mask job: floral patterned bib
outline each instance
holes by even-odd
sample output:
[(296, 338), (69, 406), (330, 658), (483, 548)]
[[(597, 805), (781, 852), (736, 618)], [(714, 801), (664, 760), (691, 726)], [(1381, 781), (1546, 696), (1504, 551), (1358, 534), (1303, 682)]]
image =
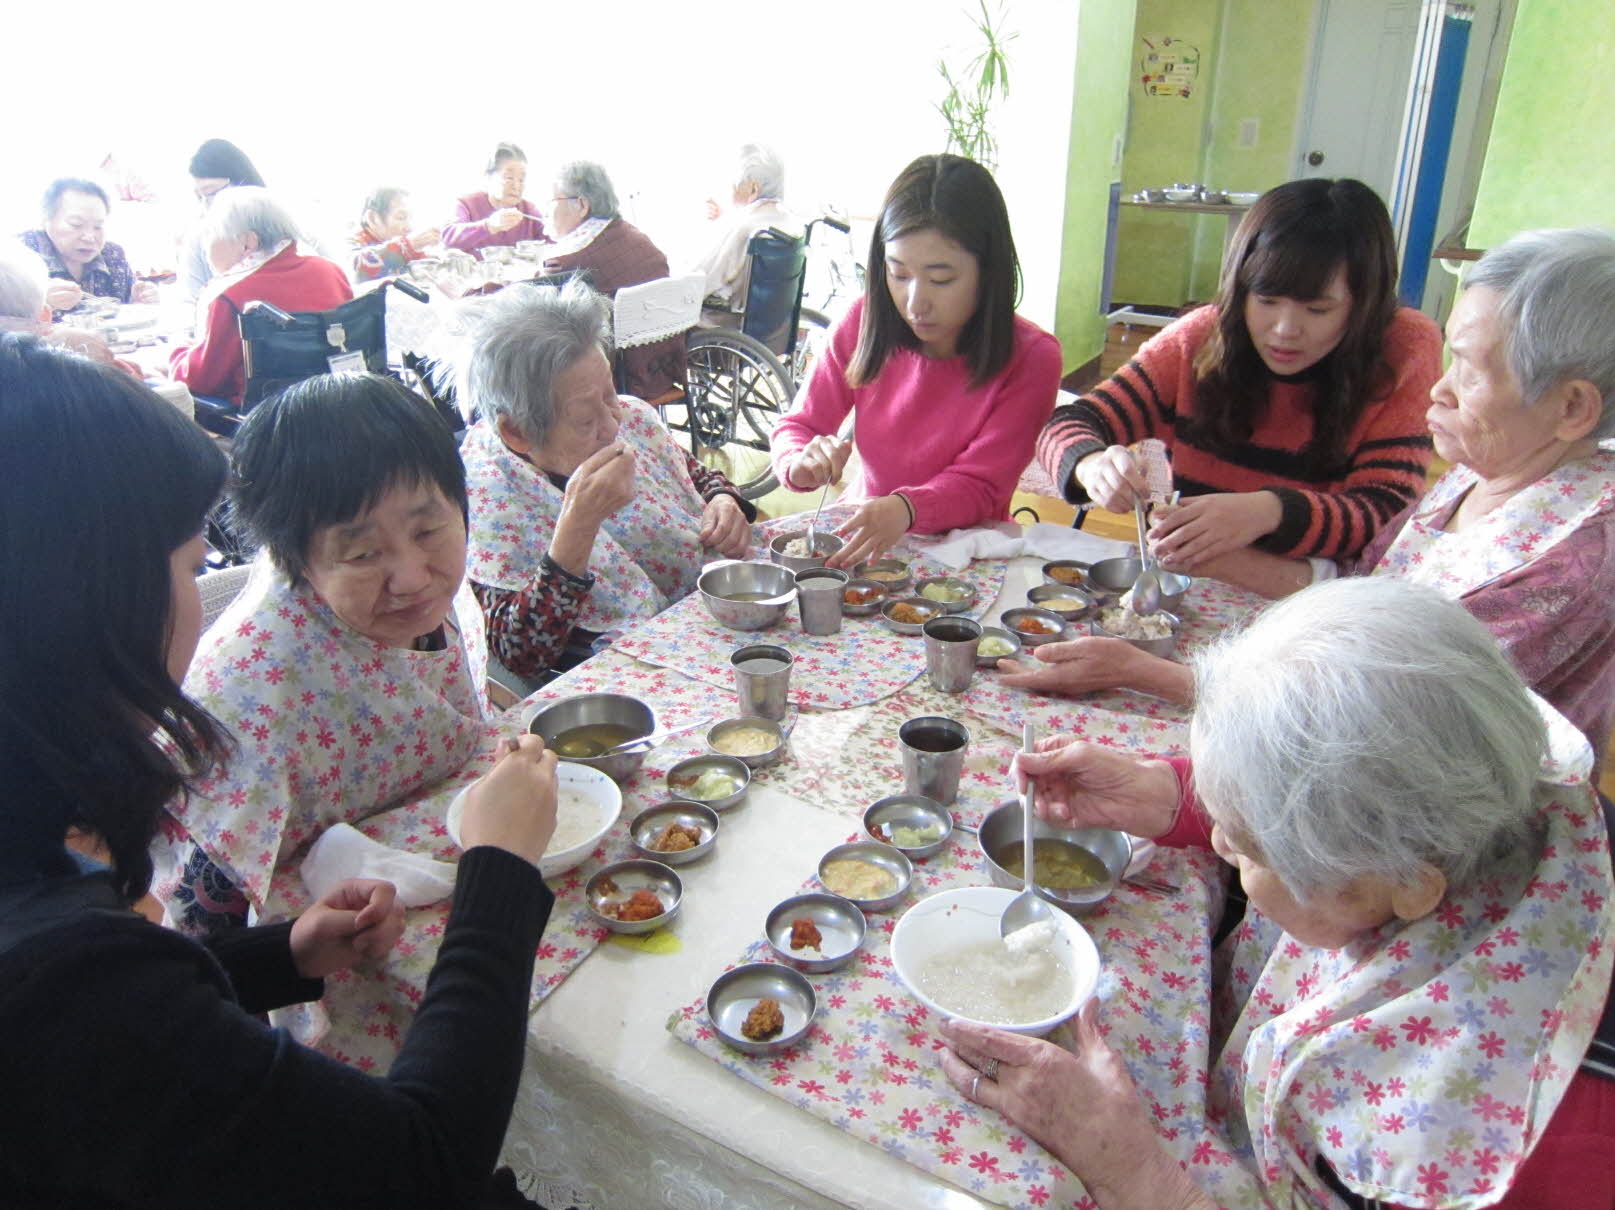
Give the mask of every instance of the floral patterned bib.
[[(620, 398), (622, 417), (618, 438), (630, 445), (636, 457), (635, 498), (601, 525), (588, 568), (596, 580), (577, 622), (582, 628), (602, 633), (653, 615), (692, 592), (703, 560), (699, 536), (704, 503), (691, 481), (683, 455), (652, 409), (636, 400)], [(467, 471), (470, 512), (468, 576), (479, 583), (507, 590), (521, 590), (535, 579), (558, 521), (564, 493), (543, 473), (507, 448), (488, 423), (479, 421), (467, 434), (462, 451)]]
[(263, 560), (242, 596), (205, 634), (184, 686), (187, 692), (230, 729), (238, 748), (224, 768), (168, 807), (198, 845), (245, 891), (259, 915), (270, 914), (269, 890), (272, 873), (333, 823), (361, 820), (456, 772), (478, 749), (491, 710), (485, 692), (486, 644), (481, 614), (467, 583), (462, 585), (446, 626), (447, 648), (436, 652), (392, 648), (360, 635), (338, 619), (310, 587), (293, 588)]

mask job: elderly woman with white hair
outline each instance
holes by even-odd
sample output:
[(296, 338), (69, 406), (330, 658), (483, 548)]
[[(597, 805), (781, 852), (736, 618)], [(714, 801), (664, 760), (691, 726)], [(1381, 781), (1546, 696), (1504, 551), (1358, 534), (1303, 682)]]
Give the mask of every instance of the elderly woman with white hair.
[(354, 297), (346, 273), (336, 263), (298, 250), (299, 231), (290, 214), (268, 190), (252, 185), (224, 189), (215, 195), (198, 234), (216, 274), (199, 298), (196, 343), (175, 350), (170, 359), (170, 375), (186, 384), (193, 394), (224, 398), (239, 407), (245, 390), (246, 380), (239, 317), (247, 302), (266, 301), (288, 312), (316, 312), (330, 309)]
[[(753, 236), (766, 229), (775, 228), (793, 236), (802, 234), (804, 224), (783, 205), (785, 167), (779, 152), (763, 144), (753, 143), (741, 147), (738, 170), (731, 190), (731, 206), (722, 230), (706, 255), (692, 269), (705, 274), (708, 302), (719, 307), (739, 309), (745, 302), (750, 266), (748, 246)], [(715, 201), (708, 201), (709, 217), (715, 219), (722, 213)]]
[(529, 681), (582, 660), (619, 630), (661, 611), (693, 590), (707, 549), (738, 558), (747, 550), (755, 509), (721, 473), (702, 466), (675, 444), (653, 410), (638, 400), (617, 395), (609, 362), (609, 303), (579, 281), (561, 288), (518, 284), (480, 301), (468, 324), (468, 341), (456, 368), (461, 398), (475, 405), (479, 415), (462, 444), (470, 498), (469, 577), (485, 612), (491, 652), (513, 673)]
[[(556, 171), (547, 216), (556, 247), (544, 266), (546, 274), (583, 273), (594, 289), (612, 299), (620, 289), (669, 276), (668, 259), (645, 234), (621, 217), (617, 195), (603, 166), (589, 161), (572, 161)], [(619, 352), (620, 383), (625, 394), (656, 402), (684, 380), (685, 338), (681, 335)]]
[[(1085, 1007), (1074, 1031), (1075, 1049), (966, 1023), (944, 1023), (944, 1069), (954, 1086), (1020, 1125), (1073, 1171), (1100, 1207), (1608, 1206), (1615, 1186), (1615, 1084), (1583, 1066), (1610, 988), (1615, 892), (1605, 819), (1586, 779), (1590, 755), (1581, 736), (1531, 695), (1478, 621), (1428, 588), (1385, 576), (1320, 584), (1276, 605), (1195, 659), (1197, 702), (1186, 760), (1150, 760), (1056, 737), (1016, 760), (1046, 818), (1061, 826), (1109, 826), (1178, 846), (1209, 847), (1242, 874), (1251, 910), (1207, 968), (1204, 952), (1172, 957), (1210, 971), (1210, 1002), (1185, 1009), (1205, 1025), (1199, 1046), (1161, 1047), (1157, 1022), (1177, 1008), (1122, 994)], [(1181, 1101), (1149, 1107), (1134, 1080)]]
[[(1339, 567), (1322, 560), (1293, 560), (1249, 549), (1214, 560), (1199, 571), (1275, 598), (1337, 573), (1391, 575), (1430, 585), (1460, 603), (1488, 627), (1527, 682), (1603, 749), (1615, 710), (1615, 464), (1615, 303), (1615, 234), (1589, 229), (1524, 233), (1492, 250), (1469, 273), (1446, 326), (1451, 364), (1432, 390), (1426, 419), (1438, 454), (1455, 464), (1425, 495), (1384, 527), (1356, 561)], [(1115, 638), (1085, 638), (1035, 649), (1044, 666), (1029, 672), (1006, 664), (1006, 684), (1074, 693), (1123, 685), (1186, 702), (1192, 695), (1192, 677), (1183, 665), (1152, 657)], [(1172, 567), (1173, 538), (1152, 545), (1165, 566)]]

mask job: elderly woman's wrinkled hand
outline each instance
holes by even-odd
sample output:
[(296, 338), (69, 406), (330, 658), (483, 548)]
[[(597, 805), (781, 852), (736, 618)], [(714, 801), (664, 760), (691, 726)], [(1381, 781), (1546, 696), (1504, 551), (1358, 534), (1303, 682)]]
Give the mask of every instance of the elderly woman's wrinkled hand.
[[(1074, 1053), (1052, 1043), (967, 1022), (946, 1019), (939, 1028), (948, 1045), (940, 1057), (948, 1081), (964, 1096), (1000, 1113), (1062, 1161), (1101, 1204), (1156, 1207), (1209, 1205), (1162, 1147), (1145, 1106), (1120, 1059), (1105, 1041), (1097, 1025), (1097, 1000), (1089, 1000), (1073, 1026)], [(989, 1080), (982, 1069), (996, 1072)]]
[(633, 451), (620, 440), (600, 449), (579, 464), (568, 480), (563, 499), (563, 510), (575, 511), (579, 516), (597, 523), (612, 515), (634, 499), (636, 487), (635, 483), (636, 461)]
[(537, 866), (555, 829), (557, 802), (556, 777), (557, 758), (536, 735), (526, 734), (502, 744), (495, 766), (468, 790), (461, 824), (461, 841), (466, 850), (481, 845), (497, 846)]
[(519, 208), (513, 207), (504, 207), (495, 211), (483, 221), (490, 232), (497, 233), (502, 233), (518, 225), (525, 216)]
[(703, 511), (699, 541), (705, 547), (713, 548), (728, 558), (744, 558), (751, 541), (751, 526), (734, 497), (726, 493), (720, 493), (707, 502)]
[(45, 294), (45, 301), (53, 311), (68, 311), (79, 305), (84, 296), (83, 291), (79, 285), (71, 280), (54, 278), (49, 281)]
[(817, 435), (796, 456), (788, 471), (789, 486), (796, 491), (803, 492), (814, 490), (839, 480), (852, 451), (852, 442), (831, 436)]
[(1174, 770), (1164, 761), (1140, 758), (1098, 745), (1054, 735), (1039, 741), (1034, 752), (1016, 754), (1011, 768), (1019, 787), (1029, 779), (1033, 783), (1038, 814), (1057, 826), (1071, 828), (1096, 826), (1121, 830), (1138, 836), (1155, 837), (1167, 832), (1175, 822), (1181, 791)]
[(880, 558), (907, 532), (910, 522), (909, 507), (901, 496), (891, 495), (868, 501), (834, 532), (844, 538), (844, 546), (825, 562), (829, 567), (850, 568), (860, 563)]
[(1153, 658), (1124, 640), (1106, 636), (1089, 636), (1067, 641), (1047, 643), (1030, 649), (1028, 654), (1033, 663), (1008, 658), (998, 661), (1001, 684), (1037, 691), (1073, 695), (1134, 685), (1134, 675), (1140, 662), (1138, 657)]
[(1077, 486), (1099, 507), (1113, 512), (1124, 513), (1132, 510), (1136, 499), (1147, 491), (1144, 475), (1132, 453), (1125, 446), (1113, 445), (1082, 458), (1074, 468), (1072, 474)]
[(1282, 506), (1278, 496), (1270, 491), (1240, 493), (1218, 493), (1194, 497), (1174, 506), (1158, 506), (1153, 512), (1154, 521), (1147, 535), (1151, 553), (1168, 569), (1194, 575), (1209, 561), (1246, 547), (1277, 528), (1282, 518)]
[(143, 280), (134, 282), (131, 292), (131, 302), (139, 304), (156, 304), (159, 300), (158, 288), (154, 282)]
[(386, 880), (352, 878), (343, 880), (322, 899), (306, 910), (292, 925), (289, 943), (296, 970), (303, 978), (323, 978), (349, 968), (360, 960), (381, 958), (390, 951), (402, 935), (404, 924), (403, 904), (396, 899), (396, 887)]

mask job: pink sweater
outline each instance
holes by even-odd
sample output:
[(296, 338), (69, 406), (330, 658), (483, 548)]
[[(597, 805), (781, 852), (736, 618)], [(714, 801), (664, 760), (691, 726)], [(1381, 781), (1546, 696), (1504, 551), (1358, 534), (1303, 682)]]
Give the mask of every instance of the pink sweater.
[(862, 499), (902, 492), (914, 507), (913, 533), (933, 533), (1005, 519), (1019, 477), (1031, 459), (1038, 434), (1052, 412), (1061, 372), (1061, 355), (1057, 340), (1027, 320), (1016, 317), (1014, 351), (1005, 369), (984, 387), (972, 390), (965, 358), (930, 359), (913, 349), (894, 350), (874, 383), (854, 390), (846, 382), (846, 369), (856, 345), (864, 301), (859, 300), (837, 327), (793, 410), (779, 421), (772, 436), (772, 460), (782, 483), (792, 486), (784, 468), (815, 435), (836, 433), (849, 411), (855, 409), (854, 441), (863, 466)]

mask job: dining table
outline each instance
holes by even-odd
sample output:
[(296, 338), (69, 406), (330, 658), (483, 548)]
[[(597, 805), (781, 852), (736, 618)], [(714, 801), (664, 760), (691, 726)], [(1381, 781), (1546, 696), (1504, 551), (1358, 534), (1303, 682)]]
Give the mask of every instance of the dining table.
[[(931, 893), (990, 881), (974, 835), (958, 829), (940, 853), (916, 861), (911, 893), (891, 911), (871, 914), (863, 950), (843, 969), (811, 976), (818, 1008), (806, 1038), (785, 1052), (756, 1058), (727, 1048), (706, 1018), (705, 995), (717, 977), (741, 962), (774, 961), (762, 928), (772, 906), (815, 885), (820, 856), (861, 833), (861, 812), (878, 798), (904, 791), (897, 728), (908, 718), (938, 714), (959, 720), (971, 733), (953, 818), (968, 826), (1015, 793), (1009, 767), (1024, 724), (1143, 755), (1180, 755), (1187, 747), (1187, 709), (1128, 691), (1065, 699), (1002, 686), (994, 669), (979, 669), (963, 693), (940, 693), (927, 681), (921, 638), (893, 635), (876, 618), (846, 617), (837, 636), (805, 635), (793, 610), (772, 629), (750, 634), (721, 628), (696, 593), (638, 625), (489, 724), (482, 753), (451, 779), (357, 825), (382, 844), (452, 861), (457, 853), (443, 820), (453, 795), (490, 766), (495, 745), (543, 706), (583, 692), (629, 693), (652, 706), (659, 724), (672, 727), (739, 714), (729, 653), (752, 641), (782, 645), (793, 653), (785, 754), (755, 773), (745, 802), (722, 813), (714, 852), (679, 869), (684, 894), (677, 920), (647, 936), (608, 935), (586, 909), (582, 884), (603, 864), (633, 855), (627, 825), (642, 808), (671, 798), (665, 776), (675, 762), (706, 750), (702, 726), (664, 741), (623, 784), (621, 817), (579, 867), (550, 880), (557, 897), (536, 961), (525, 1067), (502, 1155), (526, 1193), (553, 1207), (792, 1207), (890, 1210), (1092, 1206), (1076, 1176), (1005, 1118), (959, 1095), (942, 1076), (936, 1016), (909, 993), (892, 968), (889, 937), (902, 912)], [(1167, 1138), (1182, 1146), (1185, 1162), (1205, 1125), (1203, 1073), (1209, 1066), (1210, 933), (1221, 912), (1225, 878), (1214, 854), (1141, 845), (1135, 861), (1168, 890), (1124, 886), (1082, 921), (1100, 951), (1102, 1020)], [(402, 943), (380, 966), (329, 980), (325, 1000), (278, 1018), (305, 1040), (369, 1071), (385, 1071), (425, 987), (447, 903), (411, 910)], [(1041, 556), (979, 559), (956, 571), (932, 563), (923, 539), (895, 552), (921, 571), (953, 575), (978, 591), (972, 615), (989, 624), (1043, 580)], [(1261, 603), (1245, 592), (1202, 579), (1180, 603), (1180, 654), (1204, 644)], [(1131, 552), (1123, 543), (1072, 530), (1060, 555), (1090, 561)], [(276, 875), (281, 903), (298, 905), (297, 870), (290, 864)], [(757, 525), (758, 558), (793, 520)]]

